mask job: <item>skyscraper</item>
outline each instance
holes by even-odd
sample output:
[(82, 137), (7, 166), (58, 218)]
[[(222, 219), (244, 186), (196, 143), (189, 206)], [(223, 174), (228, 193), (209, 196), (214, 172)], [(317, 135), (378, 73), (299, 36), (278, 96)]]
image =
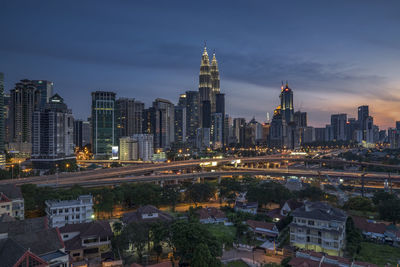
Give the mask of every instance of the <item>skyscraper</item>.
[(48, 103), (51, 96), (52, 98), (53, 94), (53, 82), (45, 80), (32, 80), (33, 85), (35, 86), (38, 91), (40, 91), (40, 107), (43, 108), (45, 107), (46, 103)]
[(333, 140), (338, 141), (343, 141), (347, 139), (346, 136), (346, 129), (345, 129), (347, 121), (347, 114), (335, 114), (331, 115), (332, 138)]
[(181, 94), (179, 98), (178, 103), (175, 107), (174, 113), (175, 127), (174, 132), (175, 130), (175, 142), (179, 142), (181, 143), (186, 142), (186, 136), (187, 120), (186, 116), (187, 116), (186, 108), (187, 104), (186, 98), (186, 94)]
[(281, 98), (281, 110), (282, 118), (285, 119), (285, 120), (287, 124), (293, 121), (294, 114), (293, 99), (293, 92), (288, 86), (288, 82), (286, 82), (286, 86), (284, 87), (282, 83), (280, 98)]
[[(211, 95), (212, 89), (211, 78), (210, 63), (206, 47), (205, 45), (201, 61), (200, 71), (199, 78), (199, 96), (200, 114), (203, 114), (203, 105), (204, 101), (211, 101)], [(201, 115), (200, 122), (200, 127), (204, 128), (203, 123), (203, 118)], [(210, 115), (211, 117), (211, 112)]]
[(174, 124), (175, 130), (174, 128), (175, 138), (175, 142), (184, 143), (186, 140), (186, 106), (178, 105), (174, 107)]
[(211, 94), (210, 98), (211, 102), (211, 112), (213, 113), (217, 112), (216, 109), (217, 102), (216, 95), (220, 93), (220, 81), (218, 65), (215, 52), (214, 51), (211, 64), (211, 68), (210, 72), (211, 76)]
[(16, 84), (14, 89), (11, 90), (11, 96), (10, 113), (11, 117), (10, 122), (10, 133), (11, 141), (9, 145), (9, 150), (17, 151), (26, 154), (30, 154), (32, 150), (32, 124), (33, 112), (39, 109), (40, 105), (40, 91), (38, 91), (32, 81), (25, 79)]
[(216, 96), (216, 109), (215, 113), (221, 114), (222, 120), (221, 119), (222, 125), (220, 126), (222, 130), (221, 135), (222, 133), (222, 144), (220, 145), (224, 146), (226, 143), (226, 139), (227, 139), (225, 131), (226, 126), (225, 125), (225, 94), (218, 93), (214, 96)]
[(144, 103), (143, 103), (132, 98), (120, 98), (116, 101), (117, 113), (116, 111), (117, 117), (117, 123), (118, 135), (119, 137), (130, 136), (134, 134), (138, 134), (142, 133), (142, 129), (143, 123), (142, 121), (143, 117)]
[(172, 142), (174, 142), (174, 105), (169, 101), (161, 98), (157, 98), (153, 103), (153, 107), (155, 112), (155, 121), (154, 144), (154, 148), (166, 148), (170, 147)]
[(208, 100), (204, 100), (202, 104), (202, 124), (203, 122), (202, 128), (211, 128), (211, 102)]
[(0, 72), (0, 115), (0, 154), (4, 154), (5, 146), (4, 148), (5, 136), (5, 112), (4, 105), (5, 107), (4, 98), (4, 74)]
[(307, 127), (307, 112), (304, 112), (298, 111), (294, 113), (294, 121), (298, 127)]
[(35, 167), (39, 169), (51, 169), (58, 161), (75, 159), (74, 152), (73, 131), (74, 125), (72, 111), (68, 108), (63, 99), (57, 93), (48, 100), (50, 101), (41, 109), (35, 111), (33, 115), (32, 151), (32, 161)]
[(112, 153), (112, 147), (117, 145), (116, 118), (116, 105), (115, 100), (116, 94), (113, 92), (97, 91), (92, 93), (92, 112), (91, 116), (92, 128), (92, 152), (96, 158), (108, 158)]
[(199, 129), (199, 92), (197, 91), (186, 91), (185, 96), (186, 94), (186, 134), (187, 138), (190, 143), (194, 144), (196, 139), (196, 132), (198, 127)]
[(78, 120), (74, 120), (74, 142), (75, 146), (81, 148), (88, 144), (92, 143), (91, 142), (90, 138), (91, 134), (90, 124), (88, 121)]
[(366, 129), (367, 128), (366, 125), (367, 121), (366, 121), (369, 116), (369, 106), (365, 105), (358, 107), (358, 123), (359, 129), (361, 132), (361, 138), (362, 140), (366, 140), (366, 134), (367, 136)]

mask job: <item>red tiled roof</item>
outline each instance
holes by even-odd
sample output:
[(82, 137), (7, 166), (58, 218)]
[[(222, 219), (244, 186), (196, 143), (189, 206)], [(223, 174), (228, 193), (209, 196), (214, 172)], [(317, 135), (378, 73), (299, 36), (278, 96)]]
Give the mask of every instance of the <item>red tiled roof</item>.
[(335, 265), (323, 262), (320, 266), (320, 261), (315, 261), (310, 259), (295, 257), (296, 258), (292, 258), (290, 262), (288, 264), (293, 267), (335, 267)]
[(6, 202), (10, 202), (11, 201), (6, 195), (1, 192), (0, 195), (0, 203)]
[(368, 222), (367, 219), (366, 219), (362, 217), (352, 216), (353, 220), (356, 227), (364, 231), (374, 233), (384, 234), (384, 233), (386, 230), (386, 225), (382, 223), (378, 223)]
[(359, 266), (372, 267), (377, 267), (379, 266), (371, 263), (370, 263), (358, 261), (355, 261), (354, 264)]
[[(148, 267), (172, 267), (172, 263), (170, 261), (167, 261), (163, 262), (151, 265), (145, 265)], [(132, 267), (142, 267), (144, 266), (137, 263), (133, 263), (129, 266)]]
[(210, 207), (208, 208), (203, 208), (197, 211), (197, 215), (198, 213), (200, 217), (200, 220), (204, 219), (213, 218), (217, 219), (226, 218), (225, 213), (219, 209), (218, 209), (214, 207)]
[(249, 227), (254, 228), (258, 228), (267, 229), (272, 231), (275, 225), (274, 223), (259, 221), (251, 220), (247, 220), (246, 222)]

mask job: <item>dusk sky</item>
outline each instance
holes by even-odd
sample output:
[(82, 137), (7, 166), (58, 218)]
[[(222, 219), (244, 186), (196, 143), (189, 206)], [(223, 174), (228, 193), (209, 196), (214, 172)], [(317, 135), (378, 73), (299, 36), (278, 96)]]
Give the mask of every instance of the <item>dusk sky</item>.
[(200, 61), (205, 40), (210, 55), (215, 48), (221, 75), (221, 91), (226, 94), (227, 113), (234, 117), (255, 118), (264, 122), (267, 111), (271, 114), (279, 102), (281, 80), (287, 80), (294, 93), (295, 110), (307, 111), (310, 125), (321, 126), (330, 123), (330, 113), (348, 113), (349, 118), (356, 116), (357, 105), (368, 105), (377, 125), (382, 128), (393, 127), (395, 121), (400, 119), (400, 1), (298, 1), (127, 1), (0, 1), (0, 72), (4, 73), (6, 90), (11, 89), (17, 81), (24, 78), (49, 80), (55, 82), (55, 92), (60, 94), (73, 111), (75, 118), (86, 119), (90, 113), (90, 92), (97, 90), (115, 91), (118, 97), (131, 97), (144, 102), (148, 106), (157, 97), (165, 98), (176, 103), (180, 94), (187, 90), (198, 90), (198, 80)]

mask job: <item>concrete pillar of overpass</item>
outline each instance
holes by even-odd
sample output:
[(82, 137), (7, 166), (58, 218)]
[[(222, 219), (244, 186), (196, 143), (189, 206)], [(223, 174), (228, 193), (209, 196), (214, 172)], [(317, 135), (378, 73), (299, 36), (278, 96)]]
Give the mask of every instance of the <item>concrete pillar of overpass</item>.
[(322, 162), (319, 162), (319, 168), (322, 168)]
[(174, 184), (178, 184), (178, 179), (175, 179), (174, 182)]
[(161, 187), (164, 187), (164, 180), (161, 180), (159, 183)]
[(200, 178), (202, 184), (203, 183), (204, 183), (205, 178), (203, 177)]
[(306, 168), (308, 169), (309, 165), (307, 161), (304, 162)]
[(218, 184), (222, 183), (221, 182), (221, 176), (218, 176)]

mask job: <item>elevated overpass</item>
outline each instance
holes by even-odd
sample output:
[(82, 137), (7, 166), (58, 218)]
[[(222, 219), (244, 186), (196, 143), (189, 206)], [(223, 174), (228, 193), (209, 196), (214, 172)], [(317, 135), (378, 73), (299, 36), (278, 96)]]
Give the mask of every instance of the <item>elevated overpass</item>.
[[(15, 184), (19, 185), (29, 183), (41, 185), (52, 184), (63, 184), (67, 185), (80, 184), (92, 184), (109, 181), (114, 181), (115, 185), (121, 182), (130, 182), (129, 178), (135, 181), (159, 181), (165, 178), (167, 174), (150, 175), (152, 174), (167, 171), (172, 171), (189, 170), (189, 172), (203, 170), (200, 164), (211, 163), (209, 170), (212, 168), (217, 172), (203, 172), (176, 174), (176, 176), (188, 177), (193, 174), (198, 177), (204, 175), (212, 175), (209, 177), (214, 177), (219, 174), (224, 175), (239, 175), (259, 173), (261, 175), (277, 175), (296, 176), (319, 177), (322, 173), (334, 178), (351, 179), (360, 179), (362, 172), (354, 171), (339, 171), (321, 170), (320, 172), (316, 170), (311, 170), (306, 167), (299, 169), (265, 168), (270, 163), (276, 163), (280, 166), (289, 162), (300, 162), (322, 164), (333, 164), (371, 166), (376, 166), (388, 168), (394, 170), (400, 169), (399, 165), (388, 165), (376, 163), (347, 161), (334, 159), (315, 159), (300, 157), (285, 157), (274, 155), (267, 156), (236, 158), (209, 159), (180, 161), (161, 163), (137, 163), (124, 167), (100, 169), (89, 171), (65, 173), (43, 176), (31, 177), (16, 179), (1, 180), (0, 184)], [(261, 167), (262, 168), (248, 169), (224, 170), (224, 174), (218, 170), (221, 166), (230, 165), (234, 161), (241, 166)], [(385, 173), (369, 173), (364, 176), (364, 180), (377, 181), (382, 181), (387, 178)], [(400, 176), (396, 175), (391, 176), (392, 181), (396, 181)], [(241, 174), (237, 171), (243, 172)]]

